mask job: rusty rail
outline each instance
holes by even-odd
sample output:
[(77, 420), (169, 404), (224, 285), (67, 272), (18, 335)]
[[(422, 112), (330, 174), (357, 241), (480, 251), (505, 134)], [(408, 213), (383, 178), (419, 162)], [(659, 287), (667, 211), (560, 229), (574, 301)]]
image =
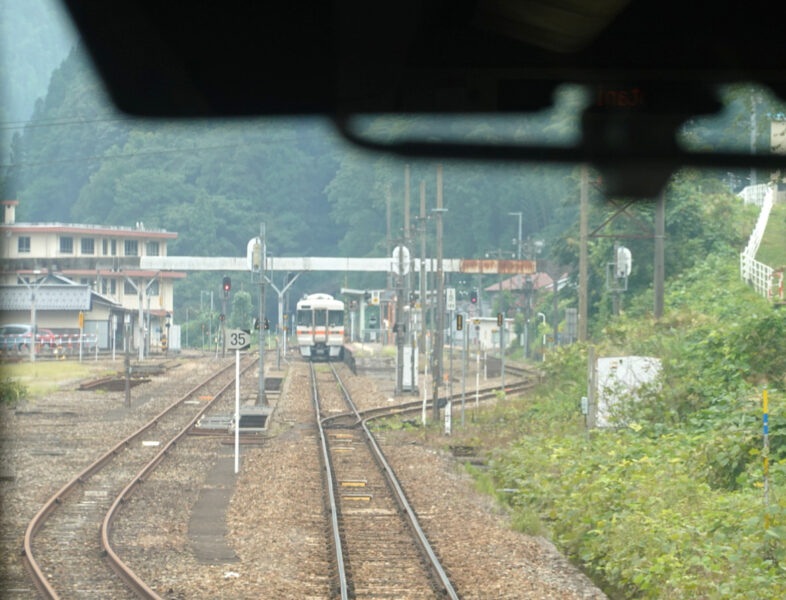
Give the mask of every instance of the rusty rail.
[[(201, 388), (230, 369), (234, 368), (234, 364), (230, 364), (223, 368), (196, 385), (183, 396), (162, 411), (146, 424), (121, 441), (87, 467), (62, 487), (46, 502), (29, 523), (25, 533), (23, 544), (23, 561), (35, 586), (43, 597), (53, 600), (59, 600), (60, 596), (52, 586), (36, 561), (33, 550), (33, 539), (51, 514), (69, 493), (81, 483), (103, 468), (124, 447), (131, 443), (157, 424), (160, 419), (178, 407)], [(205, 410), (211, 405), (207, 404)]]

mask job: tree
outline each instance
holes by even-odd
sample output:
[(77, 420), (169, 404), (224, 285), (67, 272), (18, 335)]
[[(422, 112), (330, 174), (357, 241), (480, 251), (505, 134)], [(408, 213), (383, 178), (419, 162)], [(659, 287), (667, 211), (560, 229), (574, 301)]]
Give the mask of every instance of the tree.
[(252, 316), (252, 307), (251, 296), (247, 291), (239, 290), (233, 294), (232, 305), (232, 309), (230, 321), (230, 325), (234, 328), (249, 329), (251, 324)]

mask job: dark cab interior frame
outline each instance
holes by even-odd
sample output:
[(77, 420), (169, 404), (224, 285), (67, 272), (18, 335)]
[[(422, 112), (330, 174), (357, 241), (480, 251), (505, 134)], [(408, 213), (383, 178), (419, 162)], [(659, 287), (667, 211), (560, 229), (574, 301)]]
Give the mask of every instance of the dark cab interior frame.
[[(332, 118), (345, 137), (366, 148), (416, 157), (509, 161), (590, 162), (603, 173), (609, 194), (654, 197), (674, 169), (684, 165), (777, 170), (785, 162), (783, 156), (734, 152), (688, 152), (678, 146), (675, 136), (686, 119), (719, 112), (718, 84), (753, 81), (767, 86), (781, 99), (786, 99), (786, 4), (751, 0), (743, 3), (724, 0), (711, 4), (644, 0), (403, 0), (385, 3), (354, 0), (267, 2), (125, 0), (64, 0), (115, 103), (123, 112), (146, 117), (187, 118), (280, 115), (324, 115)], [(555, 88), (565, 82), (583, 84), (598, 97), (581, 114), (581, 141), (572, 147), (519, 144), (437, 143), (415, 138), (387, 141), (366, 137), (354, 124), (354, 116), (381, 114), (522, 114), (551, 107)]]

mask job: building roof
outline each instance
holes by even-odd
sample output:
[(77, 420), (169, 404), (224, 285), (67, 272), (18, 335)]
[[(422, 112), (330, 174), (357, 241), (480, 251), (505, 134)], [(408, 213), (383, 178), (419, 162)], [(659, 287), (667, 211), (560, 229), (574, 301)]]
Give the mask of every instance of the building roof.
[[(59, 310), (68, 311), (79, 310), (90, 311), (94, 301), (116, 307), (121, 307), (118, 303), (109, 298), (91, 290), (89, 286), (72, 283), (45, 283), (39, 286), (35, 292), (36, 310)], [(26, 285), (0, 285), (0, 311), (31, 310), (32, 296), (31, 291)]]
[(178, 237), (176, 232), (168, 232), (164, 229), (145, 229), (141, 227), (130, 227), (99, 225), (54, 223), (15, 223), (0, 226), (0, 231), (4, 232), (27, 233), (50, 233), (91, 235), (124, 238), (150, 238), (173, 239)]
[[(502, 281), (502, 291), (523, 291), (526, 279), (526, 275), (516, 275)], [(535, 290), (552, 288), (553, 280), (547, 273), (541, 272), (536, 272), (531, 276), (533, 284)], [(500, 284), (496, 283), (485, 288), (484, 291), (494, 293), (500, 292)], [(561, 281), (567, 274), (560, 278)]]
[[(186, 272), (150, 270), (128, 269), (120, 270), (98, 269), (65, 269), (50, 274), (54, 276), (61, 274), (65, 276), (88, 277), (97, 275), (108, 278), (124, 278), (127, 276), (133, 278), (144, 278), (179, 279), (187, 277)], [(16, 270), (0, 270), (0, 273), (12, 273), (20, 275), (29, 275), (38, 274), (38, 272), (49, 273), (46, 269), (39, 271), (28, 269), (20, 269)], [(67, 277), (62, 277), (67, 280)]]

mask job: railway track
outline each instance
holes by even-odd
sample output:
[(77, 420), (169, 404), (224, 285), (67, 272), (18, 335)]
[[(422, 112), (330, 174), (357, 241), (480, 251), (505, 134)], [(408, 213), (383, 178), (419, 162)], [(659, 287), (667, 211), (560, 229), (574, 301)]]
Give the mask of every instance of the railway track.
[[(224, 394), (234, 383), (234, 364), (228, 364), (206, 378), (152, 419), (95, 461), (60, 489), (38, 512), (30, 522), (25, 533), (23, 552), (25, 565), (37, 589), (44, 598), (76, 597), (101, 599), (160, 598), (157, 594), (135, 575), (115, 552), (111, 544), (112, 523), (123, 501), (163, 459), (176, 442), (189, 430), (199, 417), (217, 404)], [(249, 361), (244, 368), (252, 366), (255, 362)]]
[(318, 421), (326, 483), (328, 512), (331, 522), (331, 542), (335, 556), (337, 576), (337, 596), (343, 599), (395, 597), (420, 598), (458, 598), (454, 588), (422, 530), (415, 514), (373, 435), (369, 430), (332, 365), (329, 372), (318, 374), (312, 363), (311, 370), (313, 402)]

